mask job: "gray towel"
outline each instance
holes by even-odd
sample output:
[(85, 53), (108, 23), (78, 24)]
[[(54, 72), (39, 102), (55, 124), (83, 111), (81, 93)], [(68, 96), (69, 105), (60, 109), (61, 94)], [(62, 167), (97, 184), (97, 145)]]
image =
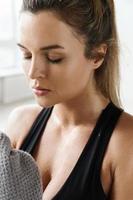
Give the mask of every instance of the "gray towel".
[(11, 144), (9, 139), (5, 134), (0, 132), (0, 200), (42, 200), (43, 189), (42, 188), (42, 184), (38, 168), (35, 161), (31, 155), (25, 152), (20, 150), (16, 150), (11, 148)]

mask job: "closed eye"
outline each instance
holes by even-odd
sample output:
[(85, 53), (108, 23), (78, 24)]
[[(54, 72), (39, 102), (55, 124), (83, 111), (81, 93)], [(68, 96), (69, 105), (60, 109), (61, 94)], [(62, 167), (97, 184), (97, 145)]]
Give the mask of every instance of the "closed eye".
[(47, 57), (47, 60), (52, 63), (54, 64), (61, 63), (63, 59), (61, 58), (55, 59), (51, 59)]
[[(48, 61), (54, 64), (59, 63), (63, 60), (62, 58), (56, 59), (51, 59), (47, 58)], [(28, 60), (32, 58), (32, 56), (28, 55), (30, 56), (23, 56), (24, 59)]]
[(29, 53), (25, 53), (21, 52), (23, 53), (21, 54), (23, 59), (27, 60), (32, 58), (32, 55)]
[(32, 58), (32, 56), (24, 56), (23, 58), (27, 60)]

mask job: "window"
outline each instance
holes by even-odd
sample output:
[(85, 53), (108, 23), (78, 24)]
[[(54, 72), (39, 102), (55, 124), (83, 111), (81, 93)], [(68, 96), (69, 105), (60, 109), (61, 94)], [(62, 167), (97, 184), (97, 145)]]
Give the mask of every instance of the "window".
[(0, 9), (1, 7), (0, 16), (0, 69), (10, 68), (13, 67), (17, 67), (18, 63), (18, 54), (16, 46), (17, 27), (18, 20), (18, 16), (22, 0), (8, 0), (4, 1), (0, 1)]

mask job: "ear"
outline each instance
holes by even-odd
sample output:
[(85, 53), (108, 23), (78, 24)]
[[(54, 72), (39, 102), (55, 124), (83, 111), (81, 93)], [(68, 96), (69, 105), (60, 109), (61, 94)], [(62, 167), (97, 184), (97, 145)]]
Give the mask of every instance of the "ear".
[(93, 57), (91, 61), (94, 69), (96, 69), (101, 66), (104, 60), (107, 50), (107, 44), (104, 44), (104, 43), (99, 46), (100, 47), (94, 48), (93, 53), (94, 56)]

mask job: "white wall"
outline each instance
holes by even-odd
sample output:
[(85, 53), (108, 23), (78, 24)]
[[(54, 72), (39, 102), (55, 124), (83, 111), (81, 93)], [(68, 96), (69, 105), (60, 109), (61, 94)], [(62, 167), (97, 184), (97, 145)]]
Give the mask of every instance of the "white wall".
[(120, 61), (121, 73), (122, 77), (121, 82), (121, 92), (122, 100), (125, 110), (132, 114), (133, 114), (133, 60), (132, 62), (133, 54), (133, 10), (133, 0), (128, 0), (124, 1), (120, 0), (116, 0), (116, 13), (118, 30), (120, 41), (120, 50), (121, 54)]
[(23, 99), (28, 98), (32, 96), (31, 90), (28, 87), (28, 85), (23, 74), (23, 73), (20, 72), (18, 73), (9, 74), (5, 76), (1, 76), (0, 79), (0, 103), (9, 103), (17, 101), (21, 101)]

